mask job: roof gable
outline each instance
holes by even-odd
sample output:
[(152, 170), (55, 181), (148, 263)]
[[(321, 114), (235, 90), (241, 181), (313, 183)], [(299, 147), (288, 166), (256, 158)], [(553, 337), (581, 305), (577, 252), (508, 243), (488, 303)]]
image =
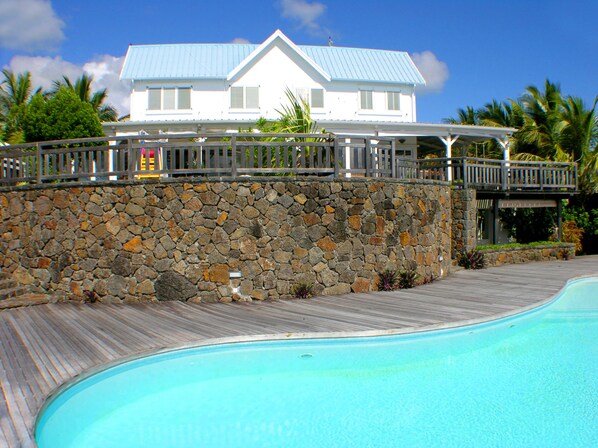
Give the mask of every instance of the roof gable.
[(256, 62), (262, 55), (266, 53), (275, 45), (282, 45), (287, 47), (302, 59), (325, 79), (330, 82), (331, 78), (330, 75), (326, 72), (289, 39), (278, 29), (274, 33), (253, 51), (238, 65), (228, 74), (227, 79), (228, 81), (232, 80), (244, 70)]

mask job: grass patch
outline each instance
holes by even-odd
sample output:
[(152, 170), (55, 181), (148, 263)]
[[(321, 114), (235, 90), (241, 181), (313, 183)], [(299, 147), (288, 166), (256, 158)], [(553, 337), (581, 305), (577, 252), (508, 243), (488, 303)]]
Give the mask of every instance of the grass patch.
[(526, 244), (518, 243), (513, 243), (493, 245), (481, 245), (477, 246), (477, 250), (492, 250), (514, 248), (523, 248), (540, 246), (551, 245), (559, 245), (564, 242), (548, 241), (537, 241), (539, 242), (534, 242)]

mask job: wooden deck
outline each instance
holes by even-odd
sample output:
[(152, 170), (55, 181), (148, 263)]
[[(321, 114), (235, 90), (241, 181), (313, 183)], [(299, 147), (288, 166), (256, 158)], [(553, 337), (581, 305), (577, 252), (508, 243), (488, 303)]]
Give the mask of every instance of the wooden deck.
[(311, 333), (352, 332), (382, 333), (412, 331), (432, 326), (450, 326), (465, 320), (485, 320), (541, 303), (559, 291), (569, 278), (586, 275), (598, 275), (598, 255), (567, 261), (505, 266), (478, 271), (461, 271), (443, 280), (407, 291), (322, 297), (306, 300), (294, 300), (258, 303), (214, 304), (195, 305), (182, 303), (171, 303), (136, 305), (91, 305), (57, 304), (10, 310), (0, 312), (0, 377), (2, 392), (0, 399), (0, 447), (34, 447), (33, 430), (36, 415), (46, 397), (59, 386), (83, 372), (123, 358), (151, 352), (164, 348), (213, 342), (217, 338), (249, 339), (260, 335), (277, 334), (281, 337), (301, 337)]

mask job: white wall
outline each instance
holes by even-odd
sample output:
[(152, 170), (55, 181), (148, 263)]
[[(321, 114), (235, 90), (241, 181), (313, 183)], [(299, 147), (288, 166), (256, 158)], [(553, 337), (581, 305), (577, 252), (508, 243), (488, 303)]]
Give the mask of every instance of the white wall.
[[(412, 86), (405, 85), (328, 81), (294, 52), (284, 45), (274, 44), (263, 56), (241, 72), (232, 81), (218, 80), (134, 81), (131, 97), (131, 121), (173, 120), (256, 120), (261, 117), (276, 119), (278, 115), (276, 110), (286, 103), (285, 89), (289, 87), (296, 93), (297, 88), (324, 88), (324, 109), (312, 108), (313, 119), (364, 121), (415, 122), (415, 97)], [(179, 111), (148, 111), (148, 87), (188, 87), (192, 87), (191, 100), (191, 110)], [(259, 109), (253, 110), (230, 109), (230, 86), (259, 87)], [(386, 91), (400, 91), (400, 111), (387, 110)], [(360, 110), (360, 90), (373, 90), (373, 110)]]

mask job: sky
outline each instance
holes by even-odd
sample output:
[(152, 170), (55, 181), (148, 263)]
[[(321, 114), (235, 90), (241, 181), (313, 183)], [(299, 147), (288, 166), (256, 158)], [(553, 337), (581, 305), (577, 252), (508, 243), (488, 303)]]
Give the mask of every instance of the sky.
[(439, 123), (444, 118), (456, 116), (458, 108), (469, 106), (480, 107), (494, 99), (501, 101), (519, 97), (529, 85), (542, 87), (546, 79), (559, 83), (564, 94), (580, 97), (590, 106), (598, 94), (598, 34), (596, 27), (598, 0), (410, 0), (367, 1), (345, 0), (230, 0), (226, 1), (174, 0), (169, 2), (150, 0), (87, 1), (75, 0), (0, 0), (0, 66), (18, 72), (31, 71), (34, 86), (50, 87), (52, 81), (66, 76), (76, 80), (84, 71), (94, 76), (94, 89), (108, 88), (108, 101), (123, 115), (128, 113), (129, 85), (118, 79), (128, 44), (262, 42), (278, 28), (298, 45), (327, 45), (330, 36), (335, 46), (370, 48), (405, 51), (409, 53), (427, 81), (427, 86), (417, 92), (417, 121)]

